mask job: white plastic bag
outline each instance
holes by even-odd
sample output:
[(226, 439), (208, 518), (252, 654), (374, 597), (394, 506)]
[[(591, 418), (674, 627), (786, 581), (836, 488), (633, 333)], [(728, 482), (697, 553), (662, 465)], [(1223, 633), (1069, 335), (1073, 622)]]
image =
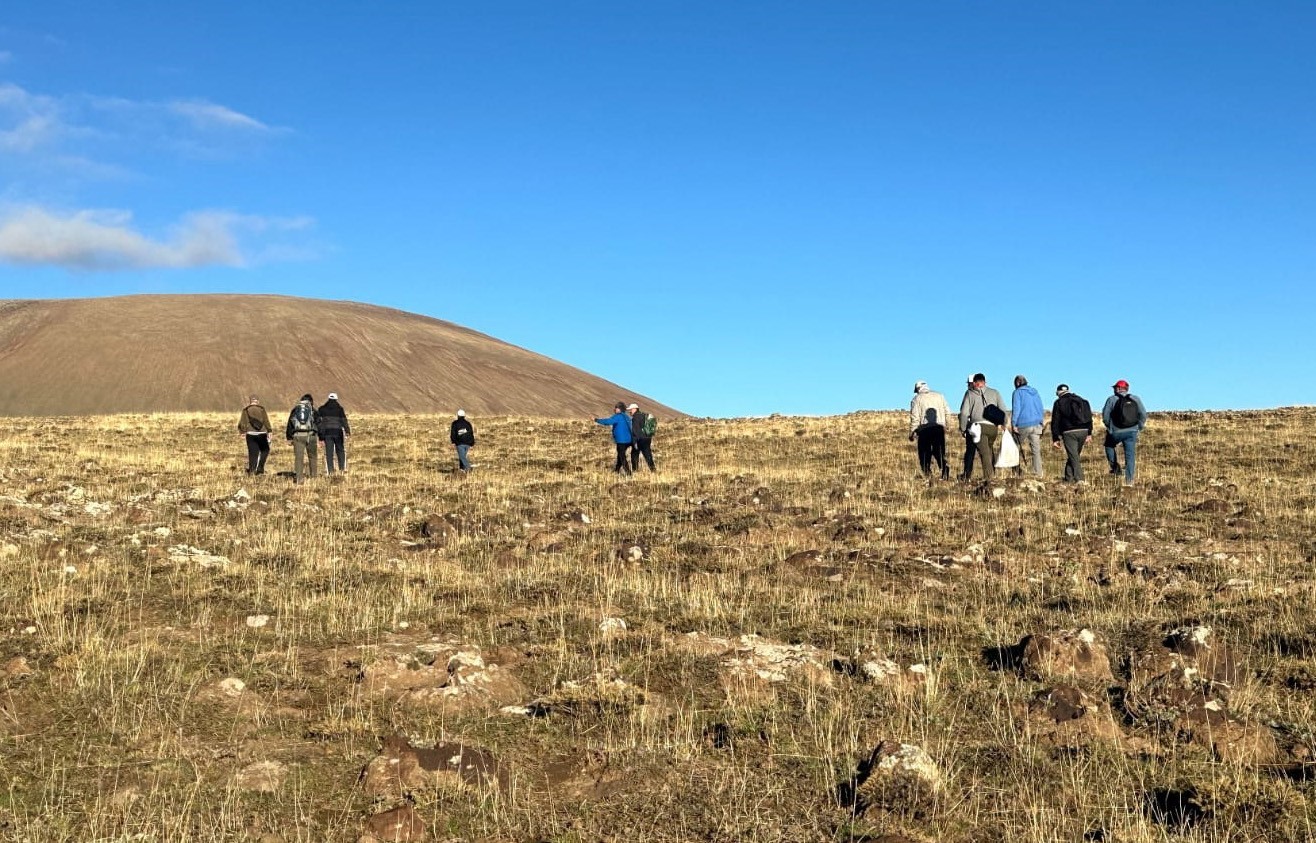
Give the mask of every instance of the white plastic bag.
[(1013, 436), (1008, 429), (1001, 427), (1001, 443), (1000, 452), (995, 462), (995, 468), (1013, 468), (1018, 466), (1020, 462), (1019, 450)]

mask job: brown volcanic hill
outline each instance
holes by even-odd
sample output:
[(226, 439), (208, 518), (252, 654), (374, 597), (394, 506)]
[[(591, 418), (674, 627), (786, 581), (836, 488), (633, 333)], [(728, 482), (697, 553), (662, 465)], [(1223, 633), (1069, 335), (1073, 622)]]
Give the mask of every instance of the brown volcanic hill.
[(398, 310), (358, 303), (262, 295), (144, 295), (86, 299), (0, 301), (0, 416), (88, 415), (108, 413), (239, 410), (254, 392), (272, 412), (293, 404), (302, 393), (311, 392), (319, 404), (335, 390), (349, 411), (449, 413), (461, 406), (472, 414), (565, 417), (605, 414), (618, 399), (634, 400), (659, 415), (681, 415), (676, 411), (570, 366), (451, 323)]

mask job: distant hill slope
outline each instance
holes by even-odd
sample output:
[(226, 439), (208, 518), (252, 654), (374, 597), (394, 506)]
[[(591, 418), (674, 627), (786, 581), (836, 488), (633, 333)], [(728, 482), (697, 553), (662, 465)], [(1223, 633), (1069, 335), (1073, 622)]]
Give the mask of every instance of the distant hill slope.
[(661, 415), (681, 415), (670, 408), (573, 367), (454, 324), (398, 310), (357, 303), (260, 295), (144, 295), (89, 299), (0, 301), (0, 415), (85, 415), (134, 412), (239, 410), (252, 392), (273, 410), (281, 410), (309, 391), (320, 404), (334, 390), (350, 412), (451, 412), (461, 406), (474, 415), (519, 415), (569, 417), (604, 414), (617, 399), (633, 400)]

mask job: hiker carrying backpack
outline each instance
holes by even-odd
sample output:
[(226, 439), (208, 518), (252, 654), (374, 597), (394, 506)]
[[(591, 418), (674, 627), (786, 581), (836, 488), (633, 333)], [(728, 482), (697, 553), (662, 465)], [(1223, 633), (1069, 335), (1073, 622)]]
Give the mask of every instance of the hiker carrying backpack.
[(1105, 452), (1112, 475), (1121, 474), (1117, 449), (1123, 448), (1125, 459), (1123, 470), (1125, 487), (1133, 486), (1136, 474), (1136, 451), (1137, 439), (1147, 420), (1147, 414), (1144, 406), (1138, 397), (1129, 393), (1129, 383), (1121, 379), (1113, 385), (1114, 394), (1108, 398), (1103, 408), (1103, 422), (1106, 428)]
[(651, 414), (641, 412), (636, 404), (632, 403), (626, 407), (626, 411), (631, 417), (631, 427), (633, 438), (630, 450), (630, 459), (632, 471), (638, 471), (640, 457), (643, 456), (651, 472), (656, 471), (655, 464), (651, 448), (651, 441), (657, 427), (657, 419)]

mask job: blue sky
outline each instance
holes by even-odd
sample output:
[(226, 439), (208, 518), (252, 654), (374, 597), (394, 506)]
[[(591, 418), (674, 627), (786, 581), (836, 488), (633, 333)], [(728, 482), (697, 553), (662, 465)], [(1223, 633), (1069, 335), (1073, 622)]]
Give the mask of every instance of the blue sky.
[(66, 297), (155, 292), (275, 293), (374, 302), (450, 320), (575, 365), (697, 415), (818, 414), (906, 406), (913, 380), (924, 379), (958, 399), (965, 374), (983, 370), (1001, 388), (1019, 371), (1045, 392), (1062, 380), (1095, 401), (1125, 377), (1152, 409), (1272, 406), (1313, 402), (1303, 374), (1312, 353), (1299, 346), (1316, 304), (1316, 50), (1316, 3), (598, 2), (76, 2), (48, 0), (9, 8), (0, 27), (0, 298)]

